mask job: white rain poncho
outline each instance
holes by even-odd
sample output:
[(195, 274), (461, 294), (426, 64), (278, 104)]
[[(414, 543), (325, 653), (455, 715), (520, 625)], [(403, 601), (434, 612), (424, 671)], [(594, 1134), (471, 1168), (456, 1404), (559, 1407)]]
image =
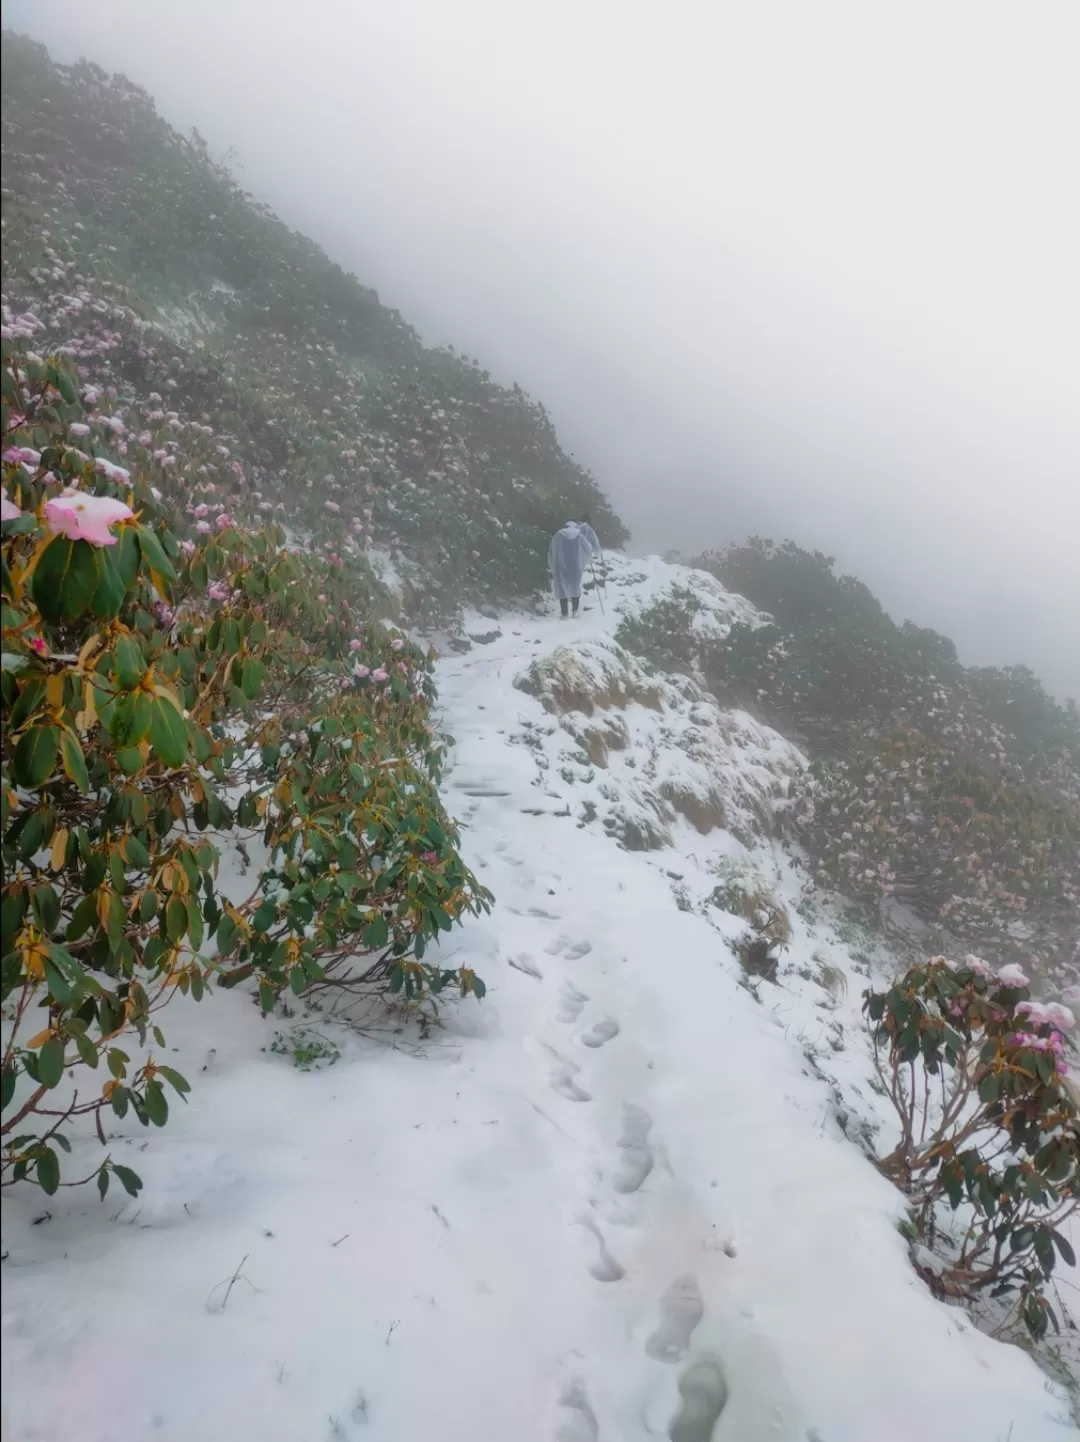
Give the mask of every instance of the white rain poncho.
[(548, 559), (556, 598), (560, 600), (580, 597), (585, 567), (592, 555), (592, 548), (577, 522), (570, 521), (551, 538)]

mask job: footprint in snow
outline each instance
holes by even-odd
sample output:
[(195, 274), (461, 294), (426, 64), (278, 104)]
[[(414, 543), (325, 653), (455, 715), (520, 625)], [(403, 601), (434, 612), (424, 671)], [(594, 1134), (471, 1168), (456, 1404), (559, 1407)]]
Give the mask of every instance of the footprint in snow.
[(581, 1103), (591, 1101), (591, 1095), (577, 1084), (575, 1078), (580, 1069), (569, 1063), (562, 1063), (553, 1071), (551, 1079), (551, 1087), (559, 1095), (571, 1101)]
[(728, 1399), (727, 1385), (718, 1357), (704, 1355), (691, 1362), (679, 1377), (677, 1384), (681, 1400), (679, 1409), (668, 1430), (669, 1442), (710, 1442), (716, 1424)]
[(598, 1442), (599, 1434), (598, 1424), (581, 1380), (575, 1379), (564, 1388), (559, 1399), (559, 1404), (564, 1413), (555, 1434), (555, 1442)]
[(625, 1270), (614, 1258), (608, 1250), (603, 1236), (595, 1222), (589, 1217), (579, 1218), (579, 1224), (588, 1230), (596, 1240), (598, 1252), (595, 1260), (589, 1264), (587, 1270), (595, 1280), (605, 1283), (620, 1281), (625, 1275)]
[(688, 1274), (677, 1278), (668, 1286), (659, 1303), (660, 1323), (645, 1343), (645, 1351), (650, 1358), (660, 1361), (678, 1361), (686, 1354), (692, 1333), (701, 1320), (704, 1312), (704, 1304), (696, 1278)]
[(619, 1025), (612, 1017), (605, 1017), (600, 1020), (586, 1033), (582, 1035), (581, 1040), (584, 1046), (592, 1048), (599, 1048), (619, 1034)]
[(589, 998), (568, 982), (562, 989), (558, 1006), (556, 1012), (556, 1020), (561, 1023), (572, 1023), (576, 1021)]
[(530, 956), (524, 952), (518, 955), (510, 957), (508, 963), (510, 967), (536, 979), (542, 979), (542, 972)]
[(640, 1108), (629, 1103), (624, 1109), (622, 1128), (617, 1145), (621, 1153), (619, 1169), (614, 1181), (615, 1191), (625, 1195), (637, 1192), (653, 1169), (654, 1155), (648, 1139), (652, 1126), (652, 1120), (648, 1113)]
[(546, 947), (547, 954), (554, 956), (562, 955), (571, 960), (580, 959), (592, 951), (592, 944), (587, 941), (581, 941), (571, 944), (569, 938), (565, 936), (560, 936)]

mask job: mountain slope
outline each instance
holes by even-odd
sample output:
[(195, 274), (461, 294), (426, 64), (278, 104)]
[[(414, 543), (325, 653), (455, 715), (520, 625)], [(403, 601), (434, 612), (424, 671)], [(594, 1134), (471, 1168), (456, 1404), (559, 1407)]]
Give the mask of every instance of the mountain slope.
[(4, 298), (7, 327), (27, 316), (42, 349), (67, 348), (87, 381), (136, 408), (153, 438), (140, 455), (137, 426), (130, 457), (150, 464), (169, 405), (182, 414), (182, 425), (210, 424), (230, 454), (209, 463), (240, 509), (274, 504), (319, 541), (341, 542), (343, 528), (361, 544), (400, 551), (400, 570), (413, 581), (412, 608), (419, 615), (451, 614), (456, 604), (524, 595), (545, 581), (546, 538), (571, 515), (588, 510), (607, 545), (618, 546), (627, 535), (593, 478), (562, 452), (547, 412), (517, 387), (501, 388), (476, 364), (448, 350), (428, 349), (397, 312), (240, 189), (197, 136), (182, 138), (158, 116), (145, 90), (86, 61), (69, 68), (53, 64), (42, 46), (5, 31), (3, 49)]
[[(666, 1437), (697, 1442), (1061, 1442), (1074, 1437), (1063, 1396), (1021, 1351), (984, 1337), (915, 1278), (898, 1227), (902, 1200), (862, 1155), (875, 1129), (889, 1127), (864, 1044), (858, 999), (874, 956), (846, 942), (828, 916), (800, 916), (802, 873), (766, 833), (804, 759), (776, 734), (633, 661), (612, 639), (620, 618), (674, 582), (701, 586), (717, 629), (755, 613), (706, 578), (655, 562), (614, 562), (606, 615), (591, 607), (576, 626), (523, 614), (503, 616), (500, 635), (438, 665), (446, 728), (454, 738), (448, 800), (465, 819), (467, 858), (502, 904), (456, 938), (457, 964), (476, 966), (491, 986), (481, 1011), (457, 1010), (426, 1038), (410, 1025), (361, 1037), (342, 1015), (315, 1012), (266, 1023), (236, 994), (173, 1017), (169, 1033), (196, 1088), (186, 1113), (152, 1136), (117, 1122), (110, 1146), (135, 1149), (147, 1185), (142, 1206), (104, 1207), (78, 1190), (59, 1194), (39, 1227), (40, 1204), (24, 1192), (7, 1203), (5, 1388), (12, 1439), (79, 1435), (87, 1442), (209, 1438), (611, 1442)], [(775, 983), (753, 980), (735, 957), (746, 924), (730, 910), (738, 878), (756, 877), (787, 909), (791, 934)], [(708, 805), (707, 775), (693, 771), (701, 747), (725, 755), (723, 804), (743, 838), (687, 820), (689, 795)], [(649, 813), (666, 834), (659, 850), (637, 851), (623, 827)], [(302, 1047), (341, 1058), (309, 1075), (288, 1065)], [(123, 1334), (125, 1385), (107, 1383)], [(657, 763), (682, 758), (677, 776)]]

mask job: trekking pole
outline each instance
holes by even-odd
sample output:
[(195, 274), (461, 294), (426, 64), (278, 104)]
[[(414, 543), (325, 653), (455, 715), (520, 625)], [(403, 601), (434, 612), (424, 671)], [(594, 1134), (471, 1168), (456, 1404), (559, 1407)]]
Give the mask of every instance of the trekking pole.
[(590, 567), (592, 574), (594, 584), (594, 588), (600, 607), (602, 616), (605, 614), (603, 600), (599, 583), (597, 579), (594, 562), (590, 561)]

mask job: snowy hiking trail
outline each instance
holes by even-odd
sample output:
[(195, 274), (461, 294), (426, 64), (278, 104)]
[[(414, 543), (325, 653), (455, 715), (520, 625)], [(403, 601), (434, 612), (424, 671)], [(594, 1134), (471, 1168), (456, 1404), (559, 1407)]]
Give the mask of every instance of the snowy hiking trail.
[[(496, 896), (495, 913), (452, 934), (446, 951), (486, 979), (488, 998), (447, 1008), (444, 1027), (427, 1038), (361, 1037), (330, 1020), (314, 1023), (343, 1050), (338, 1064), (304, 1075), (265, 1049), (278, 1026), (235, 993), (168, 1010), (166, 1032), (194, 1091), (161, 1133), (129, 1128), (109, 1144), (146, 1182), (139, 1203), (66, 1191), (48, 1201), (26, 1190), (5, 1199), (4, 1438), (93, 1442), (327, 1442), (646, 1442), (1076, 1442), (1060, 1395), (1024, 1353), (982, 1337), (961, 1312), (936, 1303), (913, 1271), (895, 1224), (900, 1200), (836, 1124), (826, 1075), (807, 1063), (802, 1037), (839, 1019), (856, 1029), (861, 978), (852, 972), (845, 1005), (822, 1011), (822, 991), (790, 974), (750, 995), (720, 926), (677, 903), (670, 874), (715, 885), (709, 862), (743, 851), (729, 833), (675, 824), (673, 849), (625, 852), (597, 824), (577, 825), (578, 797), (599, 784), (613, 791), (642, 764), (641, 738), (665, 717), (637, 701), (625, 707), (633, 744), (601, 772), (561, 767), (571, 737), (514, 679), (556, 647), (611, 639), (616, 588), (603, 618), (593, 604), (576, 623), (526, 616), (503, 618), (501, 637), (438, 664), (442, 720), (454, 740), (444, 797), (464, 827), (464, 854)], [(670, 580), (677, 568), (618, 562), (626, 599)], [(866, 1053), (851, 1032), (834, 1069), (865, 1101)], [(797, 921), (790, 957), (813, 950)]]

